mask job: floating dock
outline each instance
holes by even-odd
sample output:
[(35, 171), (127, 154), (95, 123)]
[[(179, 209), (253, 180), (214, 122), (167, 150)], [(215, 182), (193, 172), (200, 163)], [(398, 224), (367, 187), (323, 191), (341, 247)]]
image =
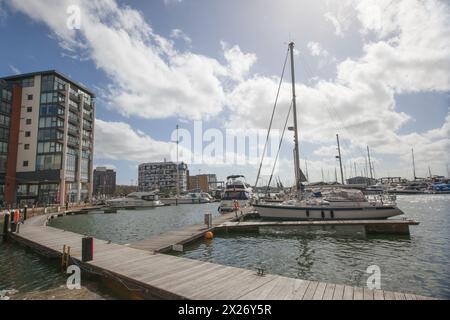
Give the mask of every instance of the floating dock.
[(82, 235), (46, 226), (49, 215), (34, 217), (21, 226), (18, 233), (9, 234), (10, 238), (22, 244), (54, 257), (61, 257), (64, 245), (70, 246), (71, 262), (78, 265), (85, 271), (99, 275), (119, 285), (122, 289), (131, 293), (134, 298), (182, 299), (257, 300), (361, 300), (425, 300), (430, 298), (414, 294), (393, 292), (381, 290), (370, 290), (365, 288), (290, 278), (269, 274), (262, 275), (255, 271), (221, 265), (167, 255), (155, 252), (163, 250), (204, 233), (212, 228), (229, 223), (236, 218), (233, 213), (216, 218), (210, 228), (200, 225), (190, 226), (156, 237), (129, 245), (120, 245), (94, 238), (94, 259), (89, 262), (81, 262)]

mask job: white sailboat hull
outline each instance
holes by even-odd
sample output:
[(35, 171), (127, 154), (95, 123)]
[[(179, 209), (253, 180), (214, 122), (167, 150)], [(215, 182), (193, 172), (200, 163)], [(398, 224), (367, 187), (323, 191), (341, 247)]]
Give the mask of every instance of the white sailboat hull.
[(320, 207), (303, 207), (262, 204), (260, 205), (254, 205), (254, 207), (262, 218), (269, 219), (292, 220), (357, 220), (384, 219), (403, 214), (403, 212), (395, 206), (383, 206), (359, 207), (338, 207), (334, 208)]

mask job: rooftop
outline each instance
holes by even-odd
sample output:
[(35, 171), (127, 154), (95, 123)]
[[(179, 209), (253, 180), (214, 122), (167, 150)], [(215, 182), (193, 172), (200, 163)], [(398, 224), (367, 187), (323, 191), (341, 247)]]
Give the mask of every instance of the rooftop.
[(55, 70), (47, 70), (45, 71), (41, 71), (29, 73), (14, 75), (0, 78), (0, 80), (10, 81), (11, 80), (16, 80), (24, 78), (33, 77), (31, 76), (50, 74), (54, 74), (68, 82), (72, 83), (73, 84), (94, 97), (95, 97), (95, 94), (89, 89), (85, 86), (80, 83), (73, 80), (71, 78), (60, 72)]

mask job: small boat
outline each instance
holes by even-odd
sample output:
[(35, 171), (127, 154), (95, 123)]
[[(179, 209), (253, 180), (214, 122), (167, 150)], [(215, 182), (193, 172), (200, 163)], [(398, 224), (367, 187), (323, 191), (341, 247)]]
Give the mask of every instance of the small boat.
[(165, 198), (161, 198), (161, 202), (165, 204), (166, 205), (189, 204), (199, 204), (210, 203), (214, 201), (214, 200), (210, 194), (203, 192), (190, 192), (190, 193), (177, 197)]
[(106, 205), (110, 208), (123, 209), (129, 209), (150, 208), (164, 206), (164, 204), (159, 200), (158, 195), (152, 192), (134, 192), (129, 194), (125, 197), (113, 199), (106, 201)]
[(253, 196), (253, 192), (251, 186), (245, 181), (245, 176), (241, 175), (233, 175), (227, 177), (225, 189), (222, 195), (221, 200), (219, 207), (219, 212), (229, 212), (234, 211), (237, 204), (241, 208), (243, 208), (251, 206)]
[[(384, 219), (403, 214), (403, 213), (396, 205), (394, 196), (379, 195), (375, 200), (370, 200), (359, 190), (334, 187), (325, 194), (321, 192), (314, 192), (308, 195), (302, 182), (302, 176), (300, 168), (299, 140), (298, 131), (295, 86), (294, 57), (294, 42), (289, 43), (289, 51), (291, 58), (292, 94), (292, 105), (294, 126), (288, 129), (294, 132), (294, 158), (295, 198), (281, 203), (258, 203), (253, 205), (261, 217), (268, 219), (291, 220), (323, 220), (327, 219), (334, 220), (354, 220), (377, 219)], [(339, 144), (339, 139), (337, 134), (339, 157), (341, 162)]]

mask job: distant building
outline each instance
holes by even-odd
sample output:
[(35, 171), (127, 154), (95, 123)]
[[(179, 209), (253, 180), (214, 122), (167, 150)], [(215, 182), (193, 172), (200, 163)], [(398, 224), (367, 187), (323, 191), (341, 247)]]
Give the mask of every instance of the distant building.
[(203, 175), (189, 176), (188, 185), (188, 189), (191, 190), (198, 190), (198, 189), (204, 192), (208, 192), (217, 188), (217, 184), (218, 184), (217, 178), (215, 174), (201, 174)]
[[(170, 191), (175, 192), (177, 188), (177, 164), (174, 162), (169, 162), (165, 161), (163, 162), (158, 162), (146, 163), (139, 165), (138, 174), (138, 180), (139, 190), (144, 191), (149, 191), (158, 189), (162, 191)], [(187, 165), (182, 162), (178, 164), (178, 173), (179, 179), (178, 183), (180, 192), (183, 192), (187, 190), (188, 174)]]
[(370, 179), (372, 178), (357, 176), (359, 177), (355, 177), (347, 179), (347, 184), (356, 185), (372, 185), (376, 184), (376, 179)]
[(107, 196), (113, 196), (116, 191), (116, 173), (113, 169), (108, 169), (105, 167), (98, 167), (94, 170), (93, 181), (93, 189), (94, 195), (98, 197)]
[(0, 79), (0, 190), (2, 205), (27, 204), (57, 204), (64, 205), (66, 201), (73, 202), (82, 202), (90, 199), (92, 195), (94, 120), (94, 95), (89, 89), (54, 70), (10, 76)]

